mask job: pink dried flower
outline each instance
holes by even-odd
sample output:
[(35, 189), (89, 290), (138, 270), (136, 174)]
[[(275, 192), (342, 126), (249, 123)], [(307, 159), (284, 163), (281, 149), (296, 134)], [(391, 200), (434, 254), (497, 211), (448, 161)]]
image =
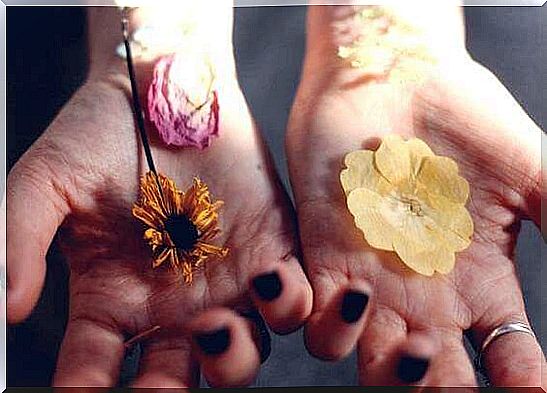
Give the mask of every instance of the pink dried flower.
[(172, 54), (161, 58), (157, 63), (154, 70), (153, 79), (148, 92), (148, 109), (151, 122), (155, 125), (162, 140), (168, 145), (173, 145), (183, 147), (195, 147), (203, 149), (209, 146), (213, 137), (218, 135), (219, 127), (219, 106), (217, 92), (212, 89), (214, 74), (210, 63), (200, 56)]

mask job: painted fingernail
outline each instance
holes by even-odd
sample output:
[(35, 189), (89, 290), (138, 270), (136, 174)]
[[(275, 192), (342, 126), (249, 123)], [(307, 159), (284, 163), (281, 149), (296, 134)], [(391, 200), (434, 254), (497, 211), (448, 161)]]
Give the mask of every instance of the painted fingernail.
[(363, 292), (355, 291), (348, 291), (344, 296), (341, 307), (340, 312), (343, 320), (348, 323), (355, 323), (360, 319), (364, 312), (367, 306), (369, 300), (369, 296)]
[(211, 356), (215, 355), (219, 355), (227, 350), (231, 342), (230, 331), (228, 328), (223, 328), (212, 332), (197, 334), (194, 336), (195, 340), (201, 349), (204, 353)]
[(425, 375), (429, 366), (429, 359), (405, 355), (401, 357), (397, 370), (397, 374), (400, 380), (406, 383), (414, 383), (420, 381)]
[(280, 296), (283, 289), (281, 281), (278, 272), (273, 272), (258, 276), (252, 280), (252, 284), (255, 291), (260, 298), (264, 301), (268, 302), (272, 301), (276, 299)]

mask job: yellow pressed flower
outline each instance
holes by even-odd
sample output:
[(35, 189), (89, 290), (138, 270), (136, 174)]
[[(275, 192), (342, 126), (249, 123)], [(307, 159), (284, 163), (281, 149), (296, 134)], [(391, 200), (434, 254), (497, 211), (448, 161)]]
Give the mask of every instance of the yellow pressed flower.
[(426, 143), (416, 138), (405, 141), (399, 136), (391, 135), (385, 137), (377, 151), (363, 150), (351, 152), (345, 158), (345, 166), (340, 175), (341, 183), (347, 197), (347, 205), (355, 220), (356, 226), (362, 231), (367, 242), (374, 248), (396, 252), (403, 262), (418, 273), (430, 276), (436, 271), (445, 274), (452, 270), (455, 260), (455, 253), (463, 250), (469, 246), (473, 232), (473, 222), (465, 206), (469, 193), (469, 186), (466, 180), (458, 175), (458, 165), (450, 158), (435, 155)]
[[(158, 180), (152, 172), (148, 172), (141, 180), (139, 201), (134, 204), (132, 211), (134, 216), (148, 227), (144, 233), (144, 238), (151, 247), (153, 255), (153, 267), (157, 268), (167, 261), (175, 271), (182, 276), (186, 283), (191, 283), (194, 271), (205, 263), (210, 257), (225, 257), (228, 252), (227, 248), (215, 246), (209, 243), (213, 239), (220, 233), (218, 226), (218, 210), (222, 205), (222, 201), (212, 201), (207, 185), (195, 177), (191, 187), (185, 192), (178, 190), (174, 181), (159, 173)], [(161, 193), (158, 187), (158, 181), (161, 186)]]
[(338, 56), (349, 61), (352, 67), (361, 69), (367, 74), (374, 77), (387, 76), (391, 82), (413, 82), (417, 83), (423, 80), (425, 74), (424, 70), (426, 66), (437, 63), (437, 59), (432, 48), (425, 44), (429, 41), (423, 37), (425, 32), (420, 29), (393, 9), (385, 6), (367, 6), (355, 18), (355, 23), (360, 29), (360, 36), (349, 45), (338, 47)]

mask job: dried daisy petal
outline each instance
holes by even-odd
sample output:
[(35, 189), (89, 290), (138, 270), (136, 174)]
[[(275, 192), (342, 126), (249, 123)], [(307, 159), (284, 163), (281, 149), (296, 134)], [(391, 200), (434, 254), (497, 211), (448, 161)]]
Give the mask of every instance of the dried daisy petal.
[(348, 208), (355, 220), (355, 224), (362, 232), (369, 245), (382, 250), (395, 251), (403, 262), (412, 269), (423, 275), (432, 275), (436, 271), (443, 274), (450, 272), (454, 266), (455, 252), (462, 251), (469, 246), (473, 232), (473, 221), (465, 206), (469, 193), (468, 182), (459, 175), (457, 164), (449, 158), (436, 156), (425, 142), (415, 138), (405, 141), (400, 136), (386, 136), (377, 151), (358, 151), (349, 153), (345, 159), (346, 168), (340, 173), (340, 180), (347, 197)]
[(161, 58), (155, 66), (153, 78), (148, 94), (148, 108), (150, 120), (156, 127), (161, 138), (166, 144), (184, 147), (196, 147), (202, 150), (210, 145), (213, 137), (218, 136), (219, 128), (219, 106), (217, 93), (214, 89), (215, 74), (211, 64), (203, 54), (191, 54), (185, 53), (180, 55), (174, 54)]
[[(180, 191), (172, 180), (160, 174), (157, 179), (153, 173), (149, 172), (141, 179), (140, 198), (133, 208), (133, 215), (148, 227), (144, 233), (144, 240), (151, 246), (153, 257), (152, 267), (157, 268), (168, 262), (177, 274), (181, 275), (186, 283), (192, 283), (194, 271), (211, 258), (224, 258), (228, 252), (227, 248), (213, 245), (208, 242), (212, 240), (221, 232), (218, 228), (218, 209), (221, 205), (220, 201), (213, 201), (209, 192), (207, 185), (196, 177), (192, 186), (185, 192)], [(158, 181), (161, 185), (161, 193), (158, 187)]]

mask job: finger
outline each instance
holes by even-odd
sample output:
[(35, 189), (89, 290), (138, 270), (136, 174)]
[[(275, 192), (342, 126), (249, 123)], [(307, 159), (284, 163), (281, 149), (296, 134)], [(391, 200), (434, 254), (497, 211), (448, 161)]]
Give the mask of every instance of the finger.
[[(494, 386), (542, 386), (547, 379), (547, 366), (544, 355), (536, 337), (522, 332), (513, 332), (495, 338), (485, 349), (481, 356), (481, 363), (486, 369), (489, 379)], [(481, 323), (474, 326), (473, 331), (478, 343), (483, 343), (487, 336), (497, 327), (504, 323), (521, 321), (528, 325), (527, 318), (507, 316), (496, 323)]]
[(253, 310), (242, 313), (240, 315), (249, 320), (254, 340), (260, 353), (260, 358), (261, 364), (265, 362), (269, 357), (271, 353), (271, 337), (268, 331), (268, 329), (264, 320), (258, 311), (253, 309)]
[(407, 328), (405, 320), (397, 313), (388, 308), (375, 308), (371, 313), (365, 329), (358, 343), (358, 360), (359, 380), (361, 385), (368, 386), (392, 385), (401, 383), (395, 373), (400, 350), (407, 340)]
[(208, 383), (214, 387), (241, 387), (249, 385), (257, 375), (260, 362), (260, 357), (258, 349), (253, 339), (252, 331), (248, 321), (227, 309), (212, 309), (197, 317), (191, 324), (190, 329), (193, 337), (195, 352), (201, 366), (202, 372)]
[(8, 323), (18, 323), (25, 319), (32, 310), (40, 296), (45, 277), (45, 256), (58, 227), (67, 213), (67, 205), (54, 186), (54, 179), (37, 159), (33, 159), (32, 153), (22, 158), (9, 174), (7, 184), (7, 270), (8, 274), (7, 281), (8, 292), (7, 303)]
[(69, 322), (61, 347), (53, 382), (53, 386), (62, 387), (74, 387), (78, 386), (97, 387), (113, 387), (117, 382), (124, 354), (123, 336), (116, 328), (85, 319), (76, 319)]
[(324, 307), (318, 308), (310, 318), (305, 328), (305, 339), (306, 347), (312, 355), (325, 360), (338, 360), (348, 355), (354, 347), (365, 325), (371, 290), (369, 285), (361, 280), (353, 280), (333, 294), (331, 298)]
[(423, 385), (429, 379), (428, 376), (431, 367), (432, 359), (438, 352), (438, 346), (436, 341), (426, 334), (414, 333), (408, 335), (407, 340), (398, 348), (397, 355), (395, 359), (395, 368), (388, 370), (394, 372), (399, 383), (405, 385)]
[(303, 325), (311, 312), (313, 304), (313, 297), (311, 287), (303, 271), (296, 258), (292, 258), (288, 263), (278, 264), (274, 270), (261, 273), (255, 276), (251, 282), (251, 295), (255, 304), (266, 321), (272, 330), (279, 334), (287, 334), (293, 332)]
[[(541, 386), (542, 376), (546, 369), (545, 357), (536, 338), (525, 333), (515, 332), (498, 337), (489, 344), (483, 353), (482, 362), (493, 385), (506, 386)], [(486, 310), (476, 315), (471, 324), (471, 331), (474, 344), (479, 350), (487, 337), (499, 326), (512, 322), (520, 322), (530, 326), (526, 314), (524, 302), (516, 274), (512, 272), (496, 281), (495, 291), (483, 290), (477, 304), (473, 305), (476, 310)]]
[(133, 388), (187, 388), (199, 386), (199, 368), (197, 362), (193, 358), (191, 352), (191, 342), (187, 338), (179, 337), (158, 337), (158, 338), (143, 345), (143, 354), (140, 360), (139, 374), (133, 384)]
[(478, 385), (474, 368), (463, 343), (461, 331), (457, 331), (451, 332), (447, 330), (441, 332), (436, 341), (440, 343), (440, 348), (432, 358), (430, 362), (430, 365), (427, 377), (423, 382), (429, 386), (466, 386), (470, 387)]
[[(435, 374), (444, 377), (439, 380), (432, 377), (436, 369), (436, 359), (442, 357), (440, 343), (434, 334), (423, 332), (416, 332), (408, 334), (402, 334), (402, 330), (393, 326), (386, 331), (385, 339), (391, 333), (399, 334), (396, 339), (388, 339), (388, 345), (384, 347), (378, 337), (368, 346), (363, 339), (359, 345), (359, 361), (360, 381), (361, 385), (388, 385), (411, 386), (415, 385), (446, 386), (450, 374)], [(367, 332), (367, 338), (369, 339), (380, 331), (381, 327), (375, 333)], [(458, 383), (452, 386), (459, 386)]]

